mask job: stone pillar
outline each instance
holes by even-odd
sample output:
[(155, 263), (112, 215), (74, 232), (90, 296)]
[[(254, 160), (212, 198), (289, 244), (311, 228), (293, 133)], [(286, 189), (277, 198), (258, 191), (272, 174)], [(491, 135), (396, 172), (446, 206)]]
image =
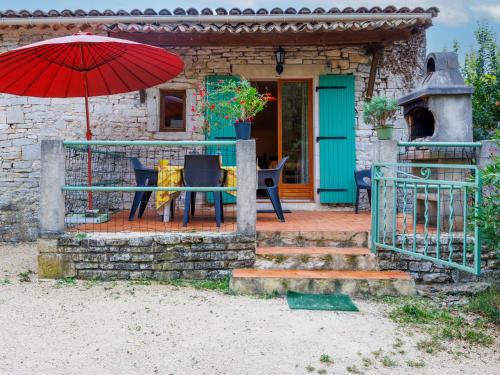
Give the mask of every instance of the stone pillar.
[(493, 140), (481, 140), (481, 146), (477, 152), (478, 167), (482, 169), (492, 163), (496, 156), (500, 154), (500, 142)]
[(256, 145), (255, 140), (238, 140), (236, 146), (237, 176), (237, 231), (242, 234), (251, 236), (255, 236), (256, 232), (256, 200), (257, 178), (256, 151)]
[(41, 235), (48, 234), (55, 234), (64, 232), (65, 204), (62, 189), (65, 183), (65, 164), (64, 149), (62, 140), (42, 140), (41, 145), (41, 166), (40, 189), (40, 199), (39, 230)]
[[(375, 152), (374, 159), (375, 163), (398, 163), (398, 153), (399, 149), (397, 140), (377, 140), (375, 147)], [(393, 226), (393, 194), (398, 193), (394, 189), (394, 185), (393, 181), (387, 181), (386, 196), (386, 229), (387, 241), (391, 238), (394, 229)], [(378, 213), (376, 213), (372, 210), (371, 215), (377, 214), (379, 219), (379, 235), (383, 235), (384, 223), (384, 201), (383, 199), (384, 195), (383, 184), (379, 184), (378, 209)], [(383, 168), (382, 171), (385, 177), (396, 177), (395, 168)], [(372, 197), (372, 199), (377, 199), (377, 197)]]

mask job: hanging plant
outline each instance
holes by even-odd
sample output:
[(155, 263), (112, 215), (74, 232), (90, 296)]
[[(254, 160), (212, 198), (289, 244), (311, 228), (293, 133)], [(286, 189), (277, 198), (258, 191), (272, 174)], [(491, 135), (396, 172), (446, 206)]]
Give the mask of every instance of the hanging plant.
[(371, 101), (365, 103), (363, 110), (363, 118), (364, 122), (373, 126), (377, 132), (379, 139), (392, 139), (392, 134), (393, 122), (396, 118), (399, 107), (396, 100), (390, 98), (379, 96), (371, 98)]

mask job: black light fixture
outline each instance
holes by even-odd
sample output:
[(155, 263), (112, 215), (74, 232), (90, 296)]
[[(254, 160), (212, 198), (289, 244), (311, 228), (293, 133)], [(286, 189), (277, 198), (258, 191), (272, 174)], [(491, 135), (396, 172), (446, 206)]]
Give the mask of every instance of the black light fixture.
[(283, 65), (285, 60), (285, 51), (281, 46), (275, 50), (276, 64), (276, 72), (281, 75), (284, 69)]

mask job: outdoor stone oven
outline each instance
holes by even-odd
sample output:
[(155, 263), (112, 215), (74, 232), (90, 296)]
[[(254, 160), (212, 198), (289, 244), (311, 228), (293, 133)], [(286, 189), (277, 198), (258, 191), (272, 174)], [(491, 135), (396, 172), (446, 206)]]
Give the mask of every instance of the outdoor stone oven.
[(420, 85), (411, 93), (399, 99), (398, 104), (403, 107), (404, 116), (407, 122), (410, 141), (420, 139), (437, 142), (472, 142), (472, 106), (471, 97), (473, 89), (466, 85), (459, 69), (458, 57), (456, 53), (444, 52), (433, 52), (428, 55), (426, 61), (426, 74)]
[[(459, 69), (458, 57), (456, 53), (444, 52), (433, 52), (428, 55), (425, 64), (426, 74), (420, 84), (413, 92), (399, 99), (398, 104), (402, 106), (405, 119), (408, 125), (409, 140), (413, 142), (423, 142), (417, 147), (407, 147), (399, 156), (400, 161), (415, 163), (442, 164), (470, 164), (476, 160), (475, 149), (459, 144), (463, 142), (472, 142), (473, 138), (472, 125), (472, 103), (471, 96), (474, 89), (466, 85)], [(417, 193), (416, 201), (417, 215), (417, 223), (423, 223), (426, 207), (430, 211), (431, 225), (437, 225), (437, 220), (441, 220), (441, 226), (444, 230), (449, 228), (450, 196), (443, 192), (440, 201), (435, 193), (426, 196), (422, 193)], [(430, 179), (445, 179), (455, 181), (465, 181), (469, 176), (464, 175), (464, 170), (448, 168), (432, 168)], [(454, 212), (463, 212), (462, 202), (463, 197), (461, 192), (455, 192), (453, 197), (452, 204)], [(461, 230), (463, 226), (463, 217), (457, 215), (453, 224), (455, 230)], [(455, 144), (450, 147), (432, 145), (430, 142), (444, 142)], [(418, 176), (422, 172), (420, 167), (412, 167), (411, 173)], [(439, 219), (437, 212), (442, 213)], [(438, 200), (441, 204), (438, 210)], [(425, 142), (430, 143), (426, 147)]]

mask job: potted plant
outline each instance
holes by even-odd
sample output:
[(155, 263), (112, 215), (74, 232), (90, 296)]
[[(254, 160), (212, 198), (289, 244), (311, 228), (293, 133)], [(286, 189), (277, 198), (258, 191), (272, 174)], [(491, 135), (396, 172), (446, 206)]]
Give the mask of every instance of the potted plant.
[(396, 114), (399, 109), (399, 107), (396, 100), (381, 96), (377, 96), (372, 98), (369, 102), (365, 103), (363, 111), (363, 119), (365, 123), (370, 124), (374, 126), (379, 140), (388, 140), (392, 138), (393, 122), (396, 118)]
[(263, 94), (259, 94), (256, 88), (252, 86), (248, 80), (244, 79), (240, 80), (221, 80), (215, 83), (210, 84), (206, 89), (199, 90), (197, 97), (197, 108), (193, 110), (205, 118), (203, 131), (206, 135), (212, 126), (226, 126), (228, 122), (234, 124), (236, 132), (237, 139), (250, 139), (251, 135), (251, 125), (256, 114), (263, 110), (267, 102), (267, 97)]

